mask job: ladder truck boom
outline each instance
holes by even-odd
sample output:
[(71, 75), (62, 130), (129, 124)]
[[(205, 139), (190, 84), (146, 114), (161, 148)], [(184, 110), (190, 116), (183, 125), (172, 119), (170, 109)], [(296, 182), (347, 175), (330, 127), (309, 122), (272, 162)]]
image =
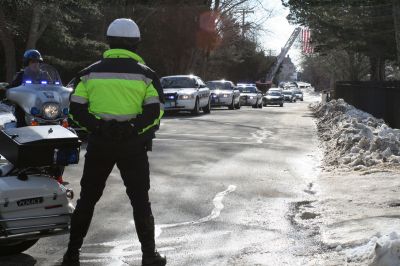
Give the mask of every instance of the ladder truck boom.
[(270, 81), (271, 83), (274, 78), (279, 68), (291, 47), (301, 31), (301, 28), (297, 26), (289, 38), (285, 45), (281, 50), (280, 54), (278, 56), (276, 61), (269, 71), (266, 76), (266, 82)]

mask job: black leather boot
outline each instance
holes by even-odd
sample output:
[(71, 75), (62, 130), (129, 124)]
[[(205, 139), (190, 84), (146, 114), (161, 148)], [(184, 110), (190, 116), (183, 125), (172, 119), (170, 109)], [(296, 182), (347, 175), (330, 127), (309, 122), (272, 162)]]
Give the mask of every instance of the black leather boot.
[(154, 229), (154, 217), (152, 215), (145, 217), (134, 217), (135, 224), (138, 237), (141, 244), (141, 248), (143, 253), (142, 260), (142, 266), (162, 266), (166, 265), (166, 257), (158, 253), (155, 248)]
[(142, 257), (142, 266), (162, 266), (166, 265), (166, 259), (165, 255), (162, 255), (160, 254), (156, 251), (155, 251), (151, 254), (146, 254), (144, 253)]
[(79, 260), (80, 258), (80, 250), (78, 249), (68, 249), (66, 253), (64, 254), (62, 264), (60, 265), (65, 266), (79, 266), (80, 264)]

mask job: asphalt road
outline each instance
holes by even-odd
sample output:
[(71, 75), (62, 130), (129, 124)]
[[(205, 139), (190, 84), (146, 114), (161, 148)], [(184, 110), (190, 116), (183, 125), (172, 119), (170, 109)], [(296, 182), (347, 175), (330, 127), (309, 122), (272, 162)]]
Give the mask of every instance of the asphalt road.
[[(192, 116), (187, 113), (164, 117), (150, 156), (151, 170), (151, 198), (153, 211), (156, 221), (156, 240), (159, 251), (167, 255), (169, 265), (242, 265), (307, 265), (310, 257), (319, 252), (319, 247), (312, 235), (298, 227), (293, 219), (299, 206), (307, 203), (308, 196), (314, 194), (313, 182), (318, 176), (319, 153), (315, 126), (306, 102), (286, 103), (284, 107), (269, 107), (261, 109), (243, 107), (239, 110), (216, 109), (209, 115)], [(140, 265), (141, 255), (139, 245), (132, 220), (132, 210), (116, 167), (108, 181), (106, 189), (96, 209), (93, 221), (82, 251), (81, 265)], [(40, 240), (36, 245), (22, 255), (0, 258), (0, 265), (58, 265), (67, 245), (67, 236), (59, 236)], [(79, 183), (83, 162), (83, 158), (80, 164), (66, 169), (65, 178), (78, 195)]]

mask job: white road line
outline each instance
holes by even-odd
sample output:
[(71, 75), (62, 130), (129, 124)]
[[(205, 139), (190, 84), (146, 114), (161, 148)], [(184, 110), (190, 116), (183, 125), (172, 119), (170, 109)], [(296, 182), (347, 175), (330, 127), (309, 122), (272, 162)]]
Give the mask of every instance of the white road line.
[(203, 140), (187, 139), (183, 139), (161, 138), (155, 138), (154, 141), (167, 141), (186, 142), (197, 142), (213, 144), (232, 144), (251, 145), (258, 145), (261, 143), (255, 142), (246, 142), (228, 141), (221, 141)]
[(258, 143), (263, 143), (267, 138), (267, 137), (272, 135), (273, 134), (272, 132), (267, 130), (266, 128), (262, 128), (261, 130), (257, 130), (255, 133), (251, 133), (252, 138)]
[[(114, 241), (101, 243), (91, 244), (84, 245), (84, 248), (97, 247), (109, 247), (112, 249), (108, 252), (100, 253), (91, 253), (89, 252), (81, 253), (81, 257), (86, 259), (82, 259), (81, 262), (84, 263), (107, 262), (107, 265), (117, 266), (121, 266), (125, 264), (124, 257), (128, 257), (137, 256), (139, 259), (142, 251), (138, 250), (131, 250), (135, 245), (134, 240), (123, 240), (121, 241)], [(158, 238), (161, 234), (163, 229), (176, 227), (188, 225), (193, 225), (207, 222), (215, 219), (219, 217), (224, 206), (222, 203), (223, 200), (226, 195), (236, 190), (236, 185), (230, 185), (227, 189), (219, 193), (214, 197), (213, 202), (214, 208), (211, 213), (207, 216), (198, 220), (180, 223), (172, 224), (166, 224), (156, 225), (155, 232), (155, 238)], [(170, 247), (164, 247), (157, 250), (162, 251), (174, 250), (176, 248)], [(134, 224), (134, 220), (129, 223)]]
[(162, 135), (183, 136), (201, 137), (212, 138), (227, 138), (244, 139), (250, 139), (247, 137), (234, 137), (223, 135), (219, 135), (217, 136), (213, 135), (195, 134), (191, 134), (173, 133), (164, 133), (160, 132), (156, 134), (158, 135)]
[(217, 194), (213, 200), (214, 208), (211, 213), (211, 214), (207, 216), (196, 221), (192, 221), (173, 224), (168, 224), (156, 225), (155, 233), (155, 237), (158, 238), (161, 234), (163, 229), (167, 228), (180, 227), (178, 226), (193, 225), (203, 223), (215, 219), (220, 216), (221, 210), (225, 207), (222, 203), (223, 198), (229, 193), (230, 193), (236, 190), (236, 186), (234, 185), (230, 185), (226, 190), (221, 192)]

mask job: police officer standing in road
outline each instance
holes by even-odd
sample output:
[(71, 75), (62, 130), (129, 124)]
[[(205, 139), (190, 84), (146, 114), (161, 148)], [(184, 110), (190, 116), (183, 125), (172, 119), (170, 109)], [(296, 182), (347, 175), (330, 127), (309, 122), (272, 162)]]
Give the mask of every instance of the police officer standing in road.
[(96, 203), (100, 199), (108, 177), (116, 163), (119, 169), (132, 206), (135, 225), (142, 251), (142, 265), (153, 266), (166, 265), (166, 258), (158, 253), (155, 248), (154, 223), (148, 192), (150, 188), (149, 167), (147, 151), (155, 130), (163, 113), (163, 106), (164, 100), (161, 85), (154, 71), (145, 65), (141, 57), (136, 54), (137, 45), (140, 39), (140, 32), (136, 23), (130, 19), (116, 19), (109, 26), (107, 32), (107, 40), (111, 49), (104, 52), (104, 58), (83, 70), (78, 75), (74, 92), (71, 96), (70, 115), (73, 120), (90, 132), (81, 183), (81, 193), (71, 220), (70, 240), (67, 251), (63, 258), (63, 265), (79, 265), (79, 252), (90, 225)]

